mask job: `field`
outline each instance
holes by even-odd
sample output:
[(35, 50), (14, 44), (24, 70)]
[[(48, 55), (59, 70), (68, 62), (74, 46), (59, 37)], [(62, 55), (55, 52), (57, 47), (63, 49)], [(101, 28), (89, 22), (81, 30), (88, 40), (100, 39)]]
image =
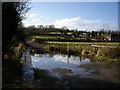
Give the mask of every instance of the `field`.
[[(116, 44), (119, 44), (120, 45), (120, 42), (106, 42), (104, 41), (103, 43), (102, 41), (99, 41), (98, 42), (93, 40), (93, 42), (89, 40), (87, 40), (86, 38), (83, 39), (84, 38), (74, 37), (74, 38), (69, 36), (58, 36), (58, 35), (31, 35), (27, 37), (32, 40), (32, 39), (38, 39), (39, 40), (40, 39), (40, 40), (54, 41), (54, 40), (57, 41), (55, 43), (59, 41), (62, 42), (62, 41), (59, 40), (63, 40), (63, 41), (66, 40), (67, 42), (69, 42), (69, 40), (73, 40), (72, 42), (74, 43), (76, 43), (76, 39), (79, 42), (79, 41), (82, 41), (82, 42), (80, 42), (80, 44), (90, 44), (91, 43), (91, 44), (100, 44), (100, 45), (103, 44), (103, 45), (107, 45), (108, 44), (108, 45), (114, 45), (115, 44), (116, 45)], [(74, 41), (75, 40), (75, 41)]]
[(60, 39), (58, 38), (63, 39), (65, 39), (63, 37), (59, 36), (55, 36), (43, 35), (31, 35), (33, 36), (29, 36), (29, 38), (34, 39)]

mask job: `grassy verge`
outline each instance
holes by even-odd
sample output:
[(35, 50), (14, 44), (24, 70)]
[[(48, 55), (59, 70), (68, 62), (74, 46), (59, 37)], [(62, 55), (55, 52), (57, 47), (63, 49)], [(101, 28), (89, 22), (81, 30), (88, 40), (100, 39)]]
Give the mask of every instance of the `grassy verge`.
[[(22, 86), (22, 63), (20, 63), (20, 61), (23, 51), (25, 48), (24, 44), (22, 42), (18, 42), (15, 44), (11, 45), (11, 47), (13, 47), (4, 57), (2, 60), (2, 87), (5, 88), (21, 88)], [(15, 48), (20, 47), (20, 50), (19, 50)]]

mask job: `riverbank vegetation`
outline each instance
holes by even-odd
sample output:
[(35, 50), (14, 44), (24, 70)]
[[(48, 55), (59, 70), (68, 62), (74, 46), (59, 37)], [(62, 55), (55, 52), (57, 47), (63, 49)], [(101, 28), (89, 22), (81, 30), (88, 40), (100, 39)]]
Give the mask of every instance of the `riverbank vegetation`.
[(19, 2), (3, 2), (2, 5), (2, 89), (9, 88), (21, 88), (22, 86), (22, 69), (21, 58), (22, 54), (25, 49), (24, 36), (24, 34), (21, 28), (22, 26), (22, 22), (21, 22), (25, 13), (29, 10), (28, 3), (26, 2), (22, 2), (23, 1)]
[(48, 41), (44, 43), (35, 42), (37, 43), (42, 46), (43, 46), (46, 51), (49, 52), (56, 51), (64, 54), (68, 54), (69, 56), (73, 55), (78, 56), (83, 56), (87, 57), (86, 56), (92, 60), (93, 61), (104, 61), (115, 62), (120, 63), (120, 43), (116, 42), (58, 42), (52, 41), (54, 42)]

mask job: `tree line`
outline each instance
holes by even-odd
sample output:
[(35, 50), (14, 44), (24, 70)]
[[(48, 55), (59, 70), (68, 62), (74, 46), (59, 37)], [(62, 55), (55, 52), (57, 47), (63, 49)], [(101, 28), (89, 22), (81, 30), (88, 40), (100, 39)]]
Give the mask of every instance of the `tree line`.
[(73, 29), (71, 30), (69, 29), (65, 26), (64, 26), (60, 28), (55, 28), (55, 26), (53, 25), (48, 25), (42, 26), (44, 25), (38, 25), (36, 28), (35, 25), (30, 25), (32, 26), (24, 27), (22, 28), (26, 36), (27, 35), (35, 35), (46, 34), (50, 34), (50, 32), (57, 32), (55, 33), (59, 32), (61, 35), (65, 36), (63, 35), (67, 35), (68, 31), (70, 33), (72, 33), (72, 35), (77, 36), (81, 34), (86, 33), (87, 35), (87, 37), (94, 37), (104, 35), (114, 35), (112, 34), (120, 35), (120, 31), (116, 31), (118, 30), (114, 31), (108, 30), (103, 29), (95, 31), (91, 30), (92, 31), (82, 31), (84, 30), (79, 31), (78, 29)]

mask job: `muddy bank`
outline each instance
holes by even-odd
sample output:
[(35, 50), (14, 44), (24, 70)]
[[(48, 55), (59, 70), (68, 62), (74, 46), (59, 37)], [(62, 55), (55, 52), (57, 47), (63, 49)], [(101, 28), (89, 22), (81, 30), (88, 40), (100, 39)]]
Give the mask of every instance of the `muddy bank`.
[[(119, 73), (118, 65), (109, 63), (107, 62), (97, 62), (89, 64), (85, 64), (78, 66), (78, 68), (82, 68), (89, 72), (90, 70), (94, 70), (91, 72), (93, 77), (89, 78), (91, 77), (85, 77), (78, 74), (73, 74), (73, 71), (71, 69), (63, 68), (58, 68), (51, 70), (54, 72), (52, 72), (48, 70), (36, 69), (34, 70), (34, 74), (35, 80), (39, 80), (41, 82), (39, 83), (42, 87), (46, 88), (50, 88), (48, 87), (55, 88), (53, 87), (58, 88), (62, 88), (70, 90), (70, 89), (75, 88), (116, 88), (120, 87), (120, 83), (119, 79), (120, 79), (119, 75), (118, 71)], [(80, 74), (82, 74), (81, 70), (80, 72), (79, 70)], [(86, 73), (85, 71), (84, 74)], [(59, 76), (61, 77), (58, 77)]]
[(41, 89), (42, 88), (64, 88), (64, 84), (60, 78), (56, 77), (54, 76), (56, 75), (52, 75), (54, 74), (49, 71), (40, 69), (34, 69), (34, 79), (35, 81), (39, 81), (39, 83), (38, 83)]
[(119, 84), (118, 84), (111, 82), (103, 80), (101, 80), (94, 78), (83, 78), (78, 76), (80, 75), (63, 75), (61, 79), (57, 78), (58, 77), (53, 77), (48, 74), (49, 72), (45, 70), (36, 69), (34, 75), (36, 77), (35, 80), (38, 81), (39, 79), (39, 86), (42, 86), (38, 88), (61, 88), (71, 90), (69, 89), (76, 88), (115, 88), (119, 87)]
[(71, 89), (72, 88), (115, 88), (119, 87), (119, 85), (115, 83), (102, 80), (95, 79), (91, 78), (82, 78), (78, 76), (66, 76), (68, 77), (64, 77), (63, 81), (67, 82), (66, 81), (68, 82), (67, 86)]
[(120, 70), (119, 67), (120, 69), (120, 64), (111, 63), (105, 62), (92, 62), (94, 63), (81, 65), (78, 67), (88, 69), (88, 70), (92, 69), (96, 70), (93, 72), (94, 76), (93, 78), (100, 80), (104, 80), (110, 82), (119, 83), (120, 85), (120, 72), (119, 74)]

